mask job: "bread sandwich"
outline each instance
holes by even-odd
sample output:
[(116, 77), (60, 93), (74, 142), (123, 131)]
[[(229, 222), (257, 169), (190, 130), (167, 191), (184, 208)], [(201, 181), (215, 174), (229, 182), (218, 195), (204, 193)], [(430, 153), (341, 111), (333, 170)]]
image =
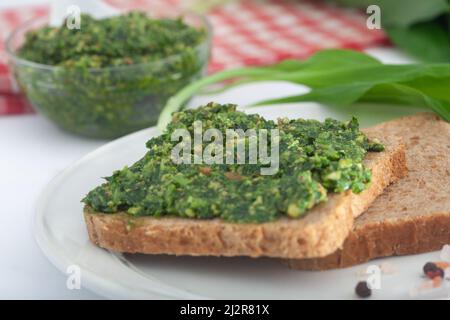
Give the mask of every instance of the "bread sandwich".
[[(391, 132), (384, 125), (365, 131), (369, 141), (377, 141), (384, 145), (384, 152), (368, 152), (363, 161), (364, 167), (371, 171), (371, 181), (363, 192), (355, 193), (350, 190), (338, 193), (330, 192), (326, 201), (318, 203), (299, 218), (293, 218), (283, 215), (274, 220), (261, 222), (237, 222), (216, 218), (205, 219), (182, 216), (165, 215), (129, 214), (135, 212), (134, 208), (122, 211), (120, 206), (113, 212), (104, 212), (94, 209), (88, 201), (84, 209), (84, 216), (90, 240), (96, 245), (109, 250), (130, 253), (161, 254), (201, 256), (230, 256), (271, 257), (293, 259), (324, 257), (334, 253), (342, 246), (354, 228), (354, 222), (389, 185), (406, 175), (405, 149), (399, 131)], [(200, 112), (221, 112), (215, 104), (205, 111), (201, 109), (195, 117), (210, 116)], [(190, 201), (182, 197), (184, 190), (179, 189), (179, 199), (173, 199), (173, 206), (183, 205), (175, 201)], [(289, 265), (309, 260), (289, 260)], [(243, 115), (237, 115), (236, 121), (241, 122)], [(259, 118), (251, 118), (259, 124), (263, 121)], [(288, 121), (281, 125), (290, 125), (294, 122)], [(203, 192), (210, 192), (205, 186)], [(180, 114), (173, 117), (179, 120)], [(267, 201), (259, 198), (254, 201)]]

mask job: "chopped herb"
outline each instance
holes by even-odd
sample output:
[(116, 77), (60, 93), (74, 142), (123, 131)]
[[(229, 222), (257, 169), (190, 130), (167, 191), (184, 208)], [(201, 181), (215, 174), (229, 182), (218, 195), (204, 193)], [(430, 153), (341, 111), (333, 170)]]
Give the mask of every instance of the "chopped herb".
[[(236, 105), (222, 105), (211, 103), (194, 110), (187, 110), (175, 113), (165, 132), (147, 142), (148, 151), (144, 157), (131, 166), (115, 172), (112, 176), (106, 178), (107, 182), (88, 193), (83, 202), (98, 212), (113, 213), (124, 211), (133, 216), (174, 216), (205, 219), (218, 218), (234, 222), (266, 222), (285, 216), (296, 218), (302, 217), (311, 208), (327, 199), (327, 193), (349, 190), (358, 193), (365, 189), (370, 182), (371, 172), (361, 164), (366, 154), (370, 150), (382, 150), (382, 145), (378, 143), (374, 145), (359, 129), (358, 121), (354, 118), (347, 123), (327, 118), (324, 122), (300, 119), (293, 120), (281, 119), (276, 122), (265, 119), (258, 115), (250, 115), (236, 111)], [(227, 129), (241, 129), (245, 131), (249, 129), (279, 129), (279, 170), (273, 175), (262, 175), (259, 170), (266, 165), (260, 162), (251, 165), (247, 160), (244, 164), (175, 164), (171, 158), (171, 151), (179, 141), (172, 141), (171, 136), (176, 129), (183, 128), (193, 134), (195, 121), (202, 121), (205, 130), (215, 128), (223, 132)], [(203, 149), (209, 144), (203, 142)], [(193, 159), (195, 150), (190, 155)]]

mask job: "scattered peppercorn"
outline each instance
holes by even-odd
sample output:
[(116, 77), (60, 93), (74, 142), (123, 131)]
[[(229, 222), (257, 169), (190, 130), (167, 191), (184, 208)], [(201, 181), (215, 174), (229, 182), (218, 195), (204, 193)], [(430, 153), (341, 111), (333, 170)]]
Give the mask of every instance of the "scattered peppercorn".
[(359, 281), (355, 289), (355, 292), (359, 297), (364, 298), (370, 297), (372, 293), (372, 291), (368, 286), (367, 282), (365, 281)]
[(444, 270), (436, 265), (438, 264), (431, 262), (429, 262), (425, 264), (423, 268), (424, 273), (428, 278), (433, 279), (437, 277), (444, 278), (445, 274)]
[(438, 268), (435, 263), (431, 262), (428, 262), (424, 265), (423, 270), (424, 274), (428, 274), (430, 272), (435, 272)]

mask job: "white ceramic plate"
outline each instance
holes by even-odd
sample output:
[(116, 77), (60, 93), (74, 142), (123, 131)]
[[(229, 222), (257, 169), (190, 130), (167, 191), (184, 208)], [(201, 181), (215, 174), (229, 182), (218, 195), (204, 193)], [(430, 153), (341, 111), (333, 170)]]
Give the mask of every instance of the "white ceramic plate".
[[(381, 276), (381, 289), (374, 291), (373, 298), (408, 298), (411, 287), (421, 281), (421, 268), (426, 261), (438, 259), (438, 252), (421, 255), (389, 258), (342, 270), (322, 272), (313, 272), (290, 270), (275, 259), (187, 257), (131, 255), (118, 255), (96, 247), (89, 242), (82, 215), (82, 205), (79, 200), (90, 190), (102, 182), (101, 177), (108, 176), (114, 170), (137, 161), (145, 152), (145, 142), (157, 133), (156, 128), (149, 128), (114, 141), (96, 150), (68, 168), (53, 180), (43, 192), (38, 204), (34, 227), (37, 242), (49, 259), (64, 273), (71, 264), (81, 267), (81, 285), (108, 298), (152, 298), (277, 299), (355, 298), (354, 288), (359, 278), (358, 274), (370, 265), (388, 262), (398, 270), (394, 274)], [(356, 107), (334, 110), (313, 103), (307, 104), (261, 108), (252, 110), (268, 118), (275, 118), (279, 116), (323, 119), (329, 116), (340, 119), (348, 119), (351, 114), (359, 116), (363, 125), (368, 125), (405, 114), (405, 109), (389, 107), (374, 109), (370, 107)], [(243, 87), (215, 97), (216, 101), (246, 103), (254, 99), (274, 96), (273, 92), (281, 93), (298, 92), (301, 88), (278, 83), (266, 83)], [(200, 103), (213, 98), (203, 97)]]

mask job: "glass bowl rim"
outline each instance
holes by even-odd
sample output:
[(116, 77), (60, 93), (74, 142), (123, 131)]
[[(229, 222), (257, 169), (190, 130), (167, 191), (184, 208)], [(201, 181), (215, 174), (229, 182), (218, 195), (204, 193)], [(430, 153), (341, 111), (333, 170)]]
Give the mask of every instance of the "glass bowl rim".
[[(9, 58), (18, 65), (23, 65), (37, 69), (47, 70), (51, 71), (64, 69), (70, 70), (72, 69), (62, 66), (49, 65), (32, 61), (20, 57), (16, 54), (17, 50), (12, 49), (12, 42), (19, 33), (37, 21), (48, 19), (48, 16), (40, 16), (29, 19), (20, 25), (11, 32), (6, 39), (5, 44), (5, 50)], [(111, 66), (100, 68), (88, 68), (87, 71), (92, 72), (106, 72), (114, 70), (128, 70), (145, 66), (157, 65), (169, 62), (173, 59), (183, 55), (183, 53), (176, 53), (178, 54), (169, 55), (163, 58), (154, 61), (134, 64), (127, 65)], [(206, 45), (208, 51), (211, 50), (212, 26), (208, 19), (205, 15), (195, 13), (187, 11), (176, 13), (181, 17), (191, 17), (199, 20), (206, 31), (206, 38), (197, 45), (191, 48), (197, 49)]]

